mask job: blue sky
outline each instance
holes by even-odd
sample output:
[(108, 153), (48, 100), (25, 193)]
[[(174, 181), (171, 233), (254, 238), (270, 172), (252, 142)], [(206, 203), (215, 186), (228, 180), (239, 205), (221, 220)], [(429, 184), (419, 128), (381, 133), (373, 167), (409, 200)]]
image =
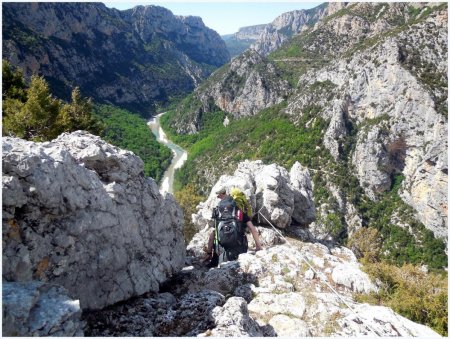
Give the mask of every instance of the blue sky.
[(138, 5), (158, 5), (169, 9), (176, 15), (192, 15), (201, 17), (205, 25), (215, 30), (221, 35), (236, 33), (240, 27), (269, 23), (282, 13), (298, 9), (307, 9), (315, 7), (321, 4), (321, 2), (245, 2), (230, 1), (226, 3), (222, 2), (177, 2), (173, 1), (159, 2), (131, 1), (129, 2), (115, 1), (113, 2), (104, 2), (107, 7), (113, 7), (122, 10), (131, 8)]

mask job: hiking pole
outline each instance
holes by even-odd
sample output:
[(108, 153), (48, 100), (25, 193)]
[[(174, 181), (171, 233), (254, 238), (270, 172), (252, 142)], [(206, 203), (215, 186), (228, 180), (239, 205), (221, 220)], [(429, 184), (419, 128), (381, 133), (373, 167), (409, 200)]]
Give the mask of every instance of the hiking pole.
[(219, 254), (218, 233), (217, 219), (215, 219), (215, 230), (214, 245), (215, 253), (218, 255)]
[(216, 211), (213, 211), (214, 223), (214, 243), (212, 257), (210, 262), (209, 265), (211, 267), (217, 266), (219, 261), (219, 247), (218, 234), (217, 215)]

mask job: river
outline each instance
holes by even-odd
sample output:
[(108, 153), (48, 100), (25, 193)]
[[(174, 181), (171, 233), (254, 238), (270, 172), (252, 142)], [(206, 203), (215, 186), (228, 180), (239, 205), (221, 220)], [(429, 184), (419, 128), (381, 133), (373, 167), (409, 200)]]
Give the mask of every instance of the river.
[(187, 152), (179, 146), (170, 141), (163, 130), (160, 125), (160, 117), (166, 112), (158, 114), (154, 117), (147, 123), (152, 132), (156, 136), (157, 141), (165, 145), (172, 150), (174, 156), (169, 167), (164, 174), (160, 186), (160, 191), (165, 192), (173, 193), (173, 186), (174, 174), (176, 169), (181, 167), (187, 159)]

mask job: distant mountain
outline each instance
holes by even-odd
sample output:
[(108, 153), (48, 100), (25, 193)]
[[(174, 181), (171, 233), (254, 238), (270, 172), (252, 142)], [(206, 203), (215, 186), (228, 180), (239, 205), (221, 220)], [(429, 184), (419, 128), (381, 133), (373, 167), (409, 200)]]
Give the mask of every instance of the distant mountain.
[(222, 38), (225, 42), (231, 57), (237, 56), (243, 52), (250, 47), (253, 43), (257, 41), (267, 25), (262, 23), (261, 25), (257, 25), (244, 27), (240, 28), (238, 32), (236, 33), (222, 36)]
[(252, 46), (252, 48), (262, 55), (267, 55), (272, 51), (280, 47), (282, 44), (293, 36), (312, 26), (323, 17), (330, 15), (337, 11), (346, 5), (346, 3), (340, 2), (338, 3), (326, 3), (308, 10), (299, 10), (287, 12), (280, 15), (271, 23), (265, 26), (264, 30)]
[(80, 86), (83, 94), (93, 97), (98, 102), (109, 103), (148, 115), (155, 111), (155, 105), (167, 102), (170, 97), (186, 94), (193, 89), (216, 68), (229, 61), (229, 54), (224, 43), (218, 34), (204, 25), (201, 18), (189, 16), (185, 17), (173, 15), (169, 10), (156, 6), (138, 6), (130, 10), (122, 11), (111, 9), (100, 3), (3, 3), (3, 58), (23, 69), (27, 78), (34, 74), (44, 75), (49, 82), (54, 93), (64, 98), (68, 97), (71, 87)]

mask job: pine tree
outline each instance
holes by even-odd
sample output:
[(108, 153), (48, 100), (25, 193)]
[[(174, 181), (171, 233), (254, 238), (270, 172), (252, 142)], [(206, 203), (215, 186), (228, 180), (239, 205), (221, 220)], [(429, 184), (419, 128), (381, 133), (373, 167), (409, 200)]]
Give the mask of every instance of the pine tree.
[(78, 87), (73, 90), (71, 104), (66, 104), (58, 99), (52, 97), (48, 84), (43, 77), (36, 76), (32, 76), (29, 88), (27, 89), (22, 73), (19, 69), (13, 70), (9, 62), (4, 61), (2, 69), (3, 81), (3, 90), (2, 94), (3, 100), (3, 121), (2, 131), (3, 135), (9, 135), (29, 140), (40, 141), (46, 141), (54, 139), (60, 134), (64, 132), (69, 132), (77, 130), (86, 130), (94, 134), (100, 134), (102, 130), (102, 126), (93, 116), (93, 105), (91, 99), (82, 97), (80, 90)]
[(7, 98), (10, 99), (16, 99), (22, 102), (26, 102), (26, 85), (21, 70), (17, 68), (15, 70), (7, 60), (2, 60), (2, 99), (4, 102)]
[(17, 115), (17, 124), (24, 124), (20, 129), (23, 133), (15, 135), (28, 140), (41, 141), (50, 140), (54, 138), (58, 135), (55, 125), (56, 120), (62, 105), (61, 101), (52, 97), (47, 83), (43, 77), (36, 76), (32, 76), (30, 87), (27, 92), (28, 97), (25, 104)]
[(58, 116), (56, 123), (56, 127), (60, 133), (66, 131), (85, 130), (97, 135), (101, 132), (102, 128), (98, 121), (92, 115), (93, 108), (92, 99), (82, 97), (80, 90), (77, 86), (72, 92), (71, 97), (71, 103), (63, 106)]

